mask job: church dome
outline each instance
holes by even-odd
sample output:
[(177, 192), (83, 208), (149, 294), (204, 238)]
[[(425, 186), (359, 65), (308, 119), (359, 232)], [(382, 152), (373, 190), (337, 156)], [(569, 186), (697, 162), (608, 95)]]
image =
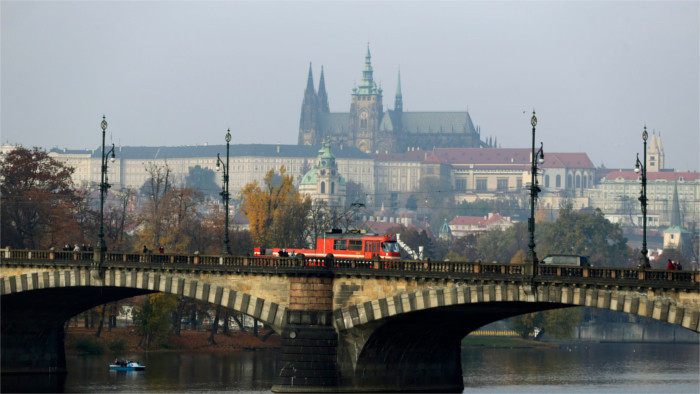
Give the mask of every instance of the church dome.
[(317, 170), (315, 169), (311, 169), (303, 176), (300, 182), (300, 185), (315, 185), (317, 182)]

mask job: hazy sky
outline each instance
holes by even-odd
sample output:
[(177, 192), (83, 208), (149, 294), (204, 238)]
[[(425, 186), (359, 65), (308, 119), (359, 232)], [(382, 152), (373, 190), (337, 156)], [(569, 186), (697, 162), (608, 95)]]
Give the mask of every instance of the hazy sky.
[(74, 149), (95, 148), (101, 144), (100, 118), (107, 115), (109, 140), (128, 146), (223, 144), (227, 127), (232, 129), (233, 143), (297, 143), (300, 111), (309, 65), (312, 61), (316, 88), (323, 64), (331, 112), (349, 112), (351, 88), (361, 79), (366, 47), (369, 41), (375, 80), (383, 86), (385, 107), (393, 108), (397, 71), (401, 70), (404, 111), (469, 111), (475, 125), (481, 126), (482, 137), (494, 136), (502, 147), (528, 148), (531, 143), (530, 115), (534, 107), (538, 115), (537, 141), (544, 141), (545, 152), (586, 152), (596, 166), (631, 168), (643, 147), (641, 135), (644, 126), (661, 134), (668, 168), (699, 170), (699, 1), (549, 1), (483, 2), (479, 1), (417, 2), (395, 1), (310, 2), (28, 1), (1, 1), (1, 142)]

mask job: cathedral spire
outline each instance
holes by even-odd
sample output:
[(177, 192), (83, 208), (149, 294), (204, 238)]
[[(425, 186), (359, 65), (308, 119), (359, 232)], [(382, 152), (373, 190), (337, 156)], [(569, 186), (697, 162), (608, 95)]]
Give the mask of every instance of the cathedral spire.
[(322, 65), (321, 70), (321, 74), (319, 83), (318, 98), (319, 108), (320, 112), (326, 113), (330, 112), (329, 109), (328, 97), (326, 92), (325, 85), (324, 70)]
[(400, 112), (402, 112), (403, 108), (401, 85), (400, 70), (399, 68), (398, 75), (398, 79), (396, 92), (394, 110)]
[(315, 92), (313, 80), (312, 67), (312, 63), (310, 62), (308, 75), (306, 91), (305, 93), (309, 93), (311, 92), (315, 94)]
[(373, 71), (371, 63), (371, 56), (368, 42), (365, 58), (365, 62), (362, 74), (363, 74), (362, 79), (359, 84), (358, 93), (367, 95), (372, 94), (377, 94), (377, 86), (373, 79)]

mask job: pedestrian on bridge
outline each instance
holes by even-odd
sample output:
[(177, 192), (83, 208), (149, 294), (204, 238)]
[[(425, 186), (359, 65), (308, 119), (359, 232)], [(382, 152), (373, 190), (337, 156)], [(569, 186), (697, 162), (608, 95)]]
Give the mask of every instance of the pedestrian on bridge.
[(672, 260), (670, 259), (669, 258), (667, 266), (667, 270), (676, 270), (676, 266)]

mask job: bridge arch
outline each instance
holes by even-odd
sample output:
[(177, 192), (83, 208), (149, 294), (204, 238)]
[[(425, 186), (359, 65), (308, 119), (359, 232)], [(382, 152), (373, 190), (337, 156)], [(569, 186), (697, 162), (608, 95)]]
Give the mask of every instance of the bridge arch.
[[(81, 288), (88, 295), (96, 290), (101, 296), (82, 297), (82, 302), (86, 307), (82, 311), (104, 303), (143, 294), (159, 292), (187, 297), (217, 305), (251, 316), (271, 327), (276, 331), (281, 332), (286, 323), (285, 315), (286, 307), (245, 292), (232, 289), (228, 287), (213, 284), (206, 280), (188, 278), (178, 275), (144, 271), (124, 270), (109, 270), (103, 274), (95, 270), (66, 270), (64, 271), (39, 272), (5, 277), (0, 280), (0, 297), (14, 295), (15, 299), (21, 292), (30, 297), (32, 291), (53, 289), (60, 290), (65, 295), (68, 288)], [(77, 308), (70, 308), (71, 312)], [(93, 287), (93, 291), (87, 290)]]
[[(452, 284), (407, 292), (334, 310), (334, 323), (340, 334), (338, 357), (341, 367), (355, 372), (351, 380), (343, 383), (351, 386), (360, 384), (381, 389), (388, 384), (409, 385), (414, 380), (432, 376), (445, 382), (445, 390), (461, 386), (460, 341), (470, 332), (489, 323), (525, 313), (575, 306), (585, 306), (629, 313), (673, 324), (698, 332), (699, 307), (696, 302), (684, 300), (682, 292), (672, 291), (664, 292), (627, 288), (603, 288), (562, 284), (534, 286), (525, 282), (521, 283)], [(397, 381), (387, 383), (386, 376), (393, 376)], [(416, 377), (415, 368), (422, 369), (420, 378)], [(395, 371), (415, 371), (405, 375)]]

